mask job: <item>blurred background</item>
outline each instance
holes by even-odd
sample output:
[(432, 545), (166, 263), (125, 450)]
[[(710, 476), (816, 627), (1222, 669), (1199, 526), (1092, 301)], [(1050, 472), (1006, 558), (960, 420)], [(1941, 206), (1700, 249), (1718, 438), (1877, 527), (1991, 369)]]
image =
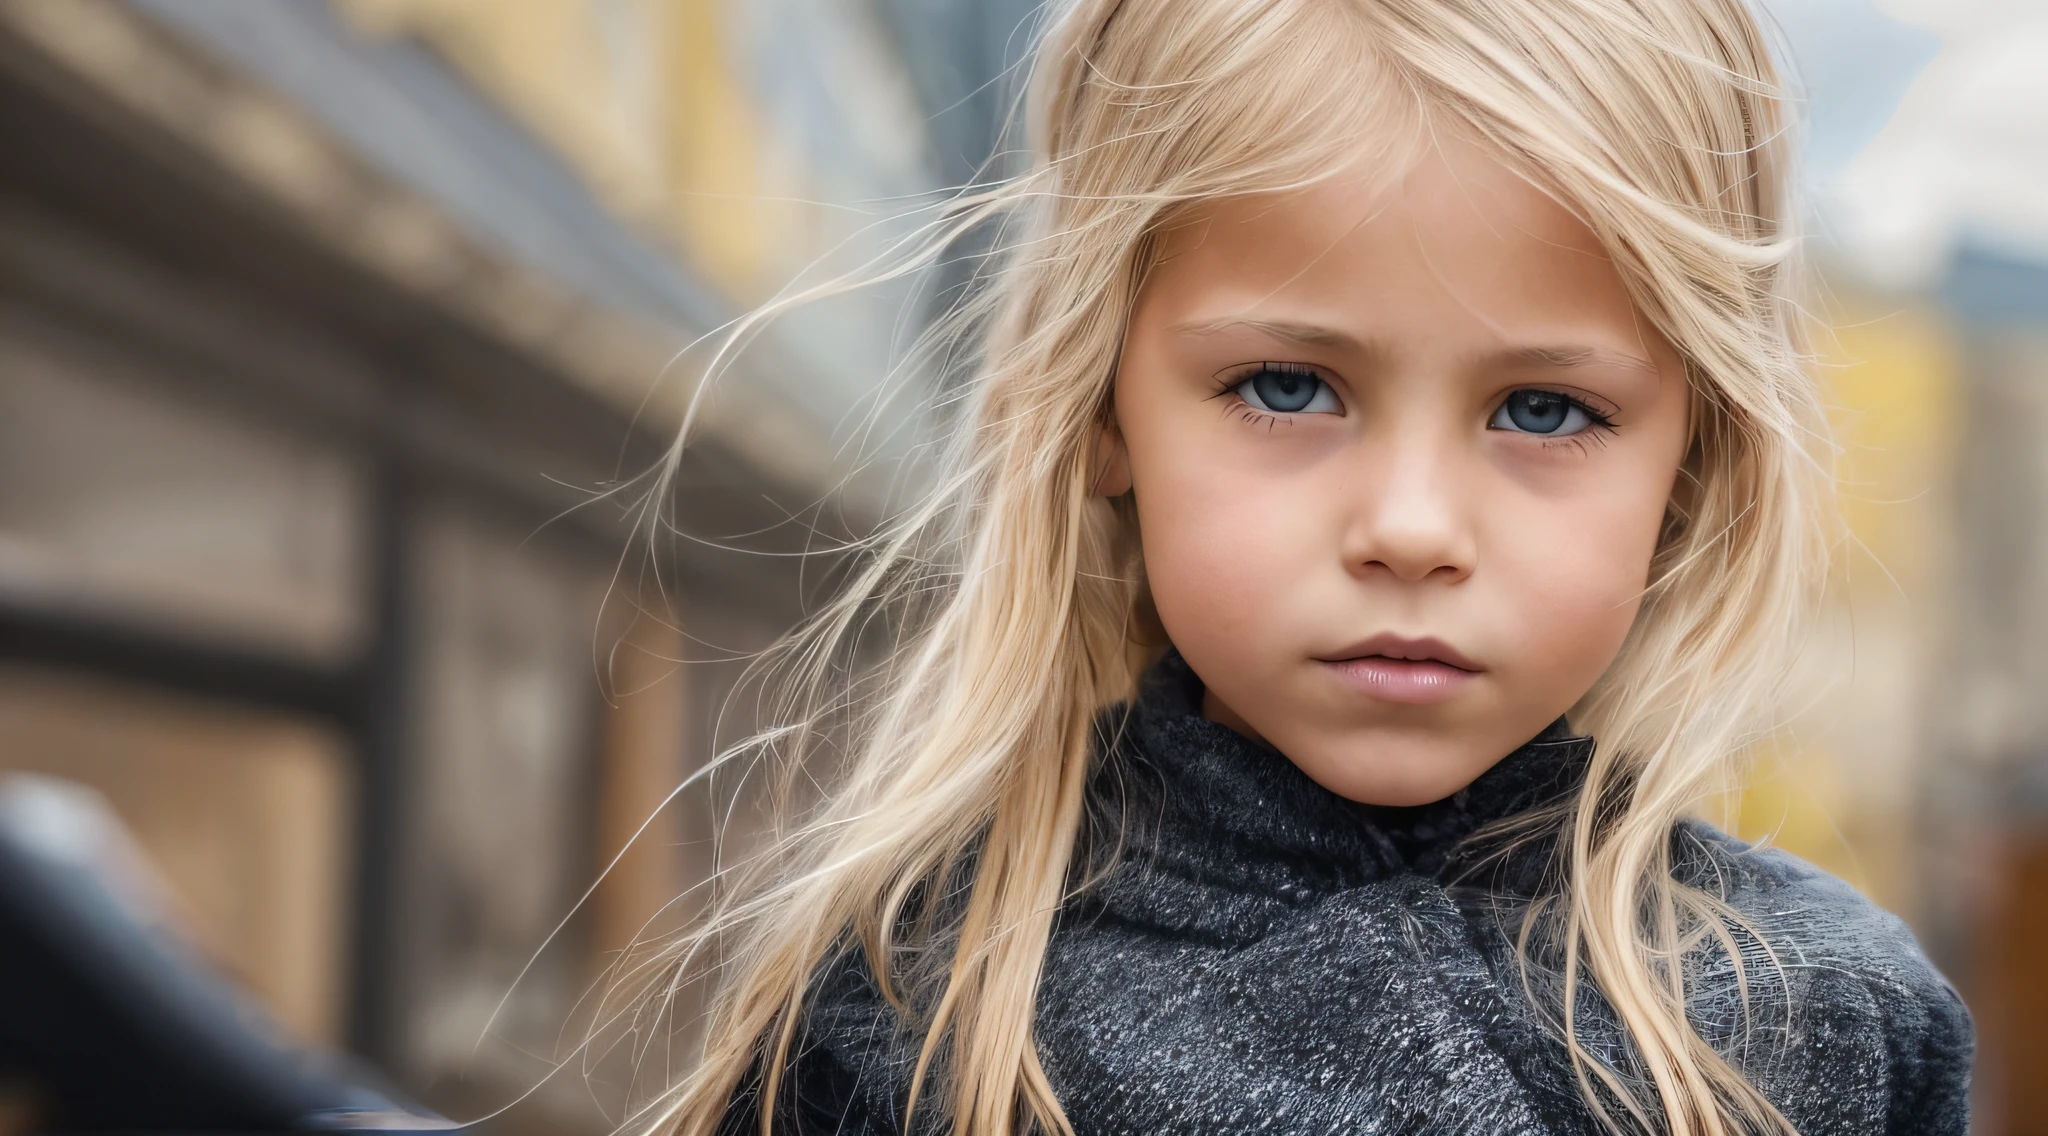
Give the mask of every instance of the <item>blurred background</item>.
[[(901, 205), (971, 177), (990, 157), (1035, 6), (1024, 0), (0, 0), (0, 769), (58, 774), (101, 791), (158, 865), (195, 935), (302, 1039), (357, 1052), (440, 1109), (465, 1119), (525, 1098), (491, 1123), (498, 1131), (604, 1132), (617, 1122), (621, 1085), (578, 1064), (543, 1082), (593, 1013), (588, 994), (634, 936), (686, 914), (672, 901), (710, 868), (709, 818), (688, 805), (665, 811), (544, 951), (551, 930), (675, 784), (710, 753), (740, 658), (792, 623), (813, 580), (796, 557), (736, 552), (800, 550), (809, 531), (858, 532), (902, 488), (910, 428), (868, 430), (876, 385), (945, 281), (810, 308), (775, 326), (708, 403), (675, 492), (676, 539), (655, 582), (625, 551), (631, 517), (604, 491), (649, 466), (674, 433), (689, 387), (667, 364), (697, 338), (778, 291), (821, 255), (846, 264), (881, 250)], [(1804, 81), (1821, 370), (1835, 407), (1853, 532), (1790, 719), (1726, 809), (1737, 827), (1821, 863), (1909, 921), (1979, 1016), (1978, 1129), (1997, 1134), (2048, 1132), (2048, 570), (2048, 5), (2036, 0), (1770, 0), (1767, 6)], [(659, 1075), (676, 1054), (642, 1037), (624, 1049)]]

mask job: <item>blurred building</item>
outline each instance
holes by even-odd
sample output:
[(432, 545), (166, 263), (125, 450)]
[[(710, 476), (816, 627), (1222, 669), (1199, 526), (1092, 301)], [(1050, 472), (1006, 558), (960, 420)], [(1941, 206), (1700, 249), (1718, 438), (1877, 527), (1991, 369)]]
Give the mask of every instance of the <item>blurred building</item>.
[[(710, 753), (736, 664), (800, 614), (807, 577), (791, 556), (813, 532), (856, 531), (882, 509), (914, 430), (876, 410), (875, 389), (930, 296), (888, 291), (811, 306), (774, 327), (700, 410), (657, 580), (632, 540), (627, 479), (654, 462), (680, 423), (703, 336), (798, 280), (819, 281), (886, 248), (900, 205), (988, 169), (1036, 4), (1004, 0), (0, 0), (0, 630), (0, 769), (46, 769), (99, 787), (134, 828), (185, 902), (196, 931), (303, 1036), (356, 1049), (451, 1113), (475, 1116), (542, 1082), (577, 1034), (605, 965), (708, 868), (707, 816), (664, 812), (559, 933), (556, 926), (675, 784)], [(1851, 541), (1783, 729), (1731, 804), (1731, 823), (1834, 870), (1910, 921), (1969, 999), (1982, 1025), (1981, 1131), (2048, 1132), (2048, 969), (2048, 445), (2033, 426), (2048, 405), (2047, 31), (2031, 0), (1770, 0), (1796, 66), (1806, 75), (1827, 334), (1816, 347), (1836, 411)], [(589, 1089), (579, 1060), (504, 1119), (509, 1127), (607, 1130), (605, 1064)], [(657, 1067), (671, 1055), (650, 1044), (627, 1057)]]
[(2048, 1011), (2048, 711), (2048, 441), (2032, 426), (2048, 397), (2048, 200), (2038, 190), (2048, 172), (2048, 9), (2025, 0), (1770, 0), (1804, 83), (1816, 253), (1824, 266), (1818, 365), (1833, 402), (1849, 540), (1840, 551), (1826, 623), (1813, 641), (1788, 722), (1740, 799), (1739, 827), (1819, 862), (1908, 919), (1972, 1007), (1980, 1030), (1975, 1129), (2010, 1136), (2048, 1132), (2048, 1051), (2039, 1026)]
[[(882, 294), (816, 306), (774, 328), (701, 409), (657, 575), (631, 538), (630, 477), (651, 466), (680, 426), (699, 340), (808, 270), (814, 280), (881, 251), (902, 206), (973, 173), (992, 146), (1000, 68), (1022, 50), (1023, 5), (694, 0), (5, 0), (0, 7), (0, 573), (0, 769), (46, 770), (98, 787), (133, 827), (185, 904), (194, 931), (302, 1037), (356, 1049), (451, 1113), (476, 1116), (541, 1083), (589, 1013), (582, 1000), (608, 961), (706, 870), (708, 817), (664, 813), (566, 927), (555, 926), (679, 779), (707, 756), (733, 663), (799, 616), (803, 573), (790, 556), (813, 530), (856, 531), (875, 514), (909, 432), (858, 429), (919, 297)], [(609, 1128), (575, 1067), (507, 1117), (516, 1126)]]

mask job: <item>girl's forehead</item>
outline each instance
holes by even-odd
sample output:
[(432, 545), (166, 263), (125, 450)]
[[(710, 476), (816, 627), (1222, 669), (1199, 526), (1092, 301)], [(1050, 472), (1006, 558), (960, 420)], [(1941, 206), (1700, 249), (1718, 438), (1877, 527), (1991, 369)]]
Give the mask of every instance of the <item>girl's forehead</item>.
[(1576, 328), (1619, 347), (1638, 342), (1640, 321), (1623, 279), (1591, 230), (1576, 216), (1509, 166), (1477, 146), (1454, 144), (1431, 148), (1402, 170), (1348, 169), (1300, 189), (1217, 200), (1189, 212), (1167, 233), (1140, 302), (1140, 315), (1186, 328), (1245, 318), (1350, 329), (1358, 336), (1378, 339), (1452, 330), (1510, 338)]
[(1580, 255), (1608, 259), (1599, 239), (1579, 217), (1489, 147), (1446, 134), (1406, 155), (1370, 154), (1300, 186), (1211, 199), (1182, 207), (1161, 229), (1160, 259), (1170, 260), (1221, 242), (1290, 253), (1403, 234), (1413, 239), (1467, 231), (1477, 238), (1506, 243), (1521, 238), (1534, 239)]

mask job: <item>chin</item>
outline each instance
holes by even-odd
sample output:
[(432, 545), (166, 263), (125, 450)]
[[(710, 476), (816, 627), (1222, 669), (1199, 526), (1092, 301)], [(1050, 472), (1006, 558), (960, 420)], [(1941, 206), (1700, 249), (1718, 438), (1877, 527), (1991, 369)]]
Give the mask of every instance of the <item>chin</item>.
[(1335, 794), (1359, 803), (1380, 806), (1401, 807), (1427, 804), (1446, 798), (1473, 783), (1492, 763), (1470, 763), (1433, 747), (1395, 746), (1364, 761), (1352, 755), (1330, 755), (1320, 760), (1298, 758), (1286, 746), (1279, 747), (1307, 776)]

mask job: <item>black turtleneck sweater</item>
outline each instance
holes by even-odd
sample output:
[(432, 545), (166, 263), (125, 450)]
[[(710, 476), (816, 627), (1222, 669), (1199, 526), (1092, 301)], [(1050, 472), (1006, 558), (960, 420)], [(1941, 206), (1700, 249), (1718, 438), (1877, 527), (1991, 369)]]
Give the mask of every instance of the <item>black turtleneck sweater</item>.
[[(1358, 805), (1322, 789), (1282, 755), (1200, 716), (1201, 684), (1174, 654), (1153, 670), (1136, 705), (1108, 715), (1077, 875), (1086, 881), (1063, 909), (1046, 955), (1035, 1025), (1036, 1050), (1077, 1134), (1406, 1133), (1548, 1136), (1600, 1132), (1561, 1042), (1530, 998), (1515, 944), (1524, 909), (1550, 878), (1554, 845), (1538, 839), (1501, 858), (1467, 840), (1482, 827), (1575, 790), (1593, 745), (1555, 725), (1447, 800), (1407, 809)], [(1686, 963), (1693, 1021), (1805, 1135), (1963, 1136), (1972, 1034), (1967, 1011), (1901, 923), (1826, 874), (1784, 853), (1752, 849), (1700, 823), (1685, 822), (1672, 833), (1678, 877), (1723, 897), (1777, 955), (1738, 933), (1750, 993), (1745, 1006), (1727, 952), (1703, 946)], [(897, 1134), (919, 1041), (881, 999), (857, 950), (823, 970), (778, 1110), (777, 1132)], [(1603, 1000), (1586, 988), (1576, 1002), (1583, 1040), (1627, 1076), (1631, 1052)], [(752, 1132), (758, 1103), (744, 1092), (730, 1112), (728, 1132)], [(940, 1097), (926, 1096), (915, 1129), (935, 1132)], [(1556, 985), (1540, 967), (1533, 976), (1539, 999)]]

